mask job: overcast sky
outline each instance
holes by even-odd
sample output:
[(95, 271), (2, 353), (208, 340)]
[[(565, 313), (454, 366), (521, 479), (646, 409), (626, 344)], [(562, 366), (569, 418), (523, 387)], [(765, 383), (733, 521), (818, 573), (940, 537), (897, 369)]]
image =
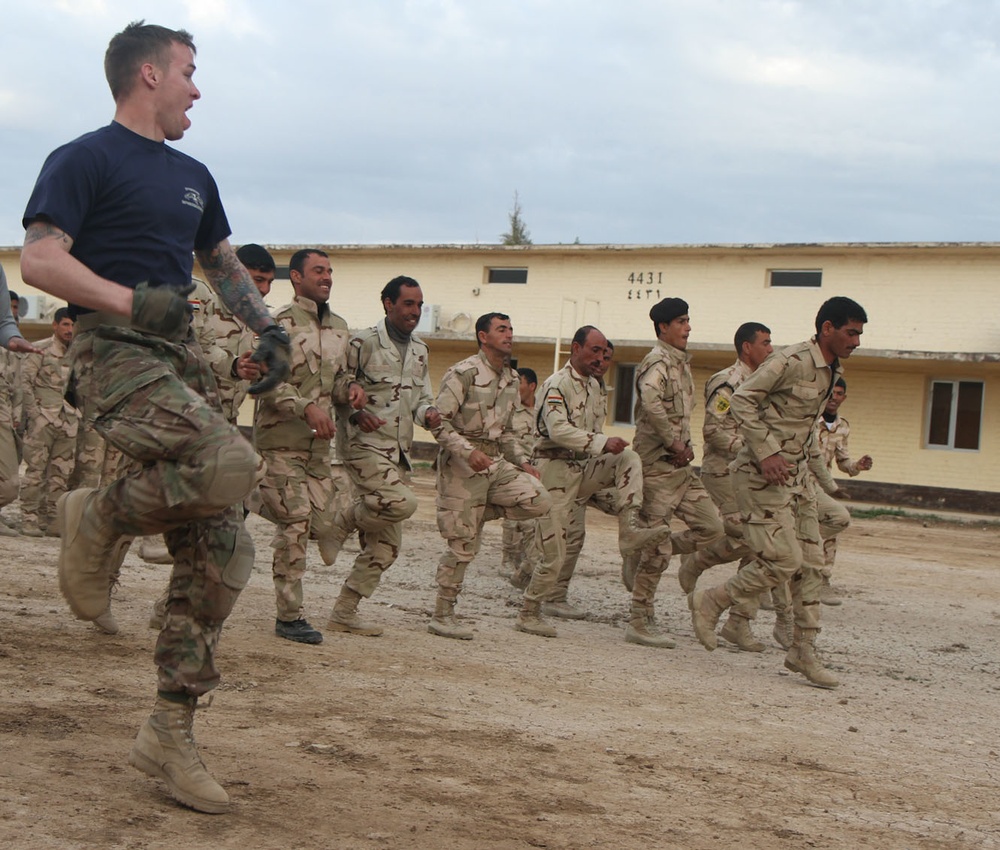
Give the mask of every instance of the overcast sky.
[(21, 244), (23, 208), (44, 157), (53, 147), (108, 122), (114, 111), (101, 66), (108, 38), (134, 18), (192, 31), (198, 48), (196, 82), (203, 96), (189, 114), (194, 125), (176, 146), (207, 163), (219, 183), (237, 243), (494, 243), (506, 229), (516, 190), (534, 243), (639, 243), (893, 241), (1000, 241), (1000, 66), (998, 5), (994, 0), (510, 0), (159, 0), (147, 3), (112, 0), (36, 0), (4, 6), (0, 64), (0, 246)]

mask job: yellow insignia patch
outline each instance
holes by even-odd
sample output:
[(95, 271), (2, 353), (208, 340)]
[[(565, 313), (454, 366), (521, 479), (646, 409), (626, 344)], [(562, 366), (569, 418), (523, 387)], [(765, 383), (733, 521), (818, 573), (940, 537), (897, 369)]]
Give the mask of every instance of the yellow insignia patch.
[(720, 415), (727, 413), (730, 408), (730, 402), (728, 398), (720, 395), (716, 399), (714, 406), (715, 412)]

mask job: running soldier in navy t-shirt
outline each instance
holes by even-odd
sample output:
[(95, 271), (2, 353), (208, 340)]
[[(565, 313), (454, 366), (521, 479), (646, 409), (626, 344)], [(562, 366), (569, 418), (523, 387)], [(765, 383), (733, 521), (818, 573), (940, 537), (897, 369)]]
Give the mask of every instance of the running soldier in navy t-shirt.
[(74, 615), (92, 621), (107, 613), (110, 586), (131, 536), (164, 534), (174, 562), (165, 621), (157, 642), (158, 694), (153, 713), (141, 729), (130, 754), (131, 765), (165, 781), (175, 799), (201, 812), (220, 813), (229, 810), (228, 794), (207, 772), (193, 744), (192, 725), (196, 700), (220, 682), (213, 655), (225, 620), (251, 573), (254, 547), (243, 525), (242, 501), (257, 482), (255, 450), (221, 414), (215, 381), (192, 336), (188, 303), (194, 252), (219, 297), (261, 338), (255, 357), (268, 374), (251, 392), (269, 387), (287, 375), (289, 344), (227, 240), (231, 232), (213, 179), (203, 164), (163, 144), (180, 139), (191, 124), (185, 113), (201, 95), (193, 82), (195, 48), (190, 34), (136, 22), (110, 40), (104, 68), (116, 105), (114, 123), (57, 149), (47, 158), (24, 214), (26, 236), (20, 264), (24, 281), (73, 304), (79, 331), (73, 347), (75, 388), (105, 439), (141, 465), (141, 470), (102, 488), (73, 490), (61, 499), (56, 512), (62, 539), (59, 561), (60, 587)]

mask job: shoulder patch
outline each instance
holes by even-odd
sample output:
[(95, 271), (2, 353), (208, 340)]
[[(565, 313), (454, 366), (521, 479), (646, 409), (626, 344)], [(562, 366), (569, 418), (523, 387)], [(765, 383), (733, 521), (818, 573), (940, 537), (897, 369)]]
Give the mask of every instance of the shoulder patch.
[(717, 394), (713, 406), (713, 410), (719, 415), (724, 415), (730, 410), (730, 400), (726, 397), (720, 394)]

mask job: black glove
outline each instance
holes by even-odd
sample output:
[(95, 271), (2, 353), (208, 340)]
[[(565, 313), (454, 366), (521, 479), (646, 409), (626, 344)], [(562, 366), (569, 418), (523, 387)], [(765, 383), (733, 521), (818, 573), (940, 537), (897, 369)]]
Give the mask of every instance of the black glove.
[(193, 312), (187, 298), (196, 288), (194, 282), (177, 287), (167, 285), (151, 286), (146, 282), (141, 282), (134, 290), (131, 319), (133, 327), (142, 331), (172, 339), (181, 339), (186, 335)]
[(271, 390), (286, 379), (290, 371), (290, 339), (286, 331), (279, 324), (273, 324), (264, 329), (259, 335), (259, 340), (256, 349), (251, 357), (252, 361), (260, 363), (267, 369), (266, 375), (249, 387), (248, 393), (255, 395)]

